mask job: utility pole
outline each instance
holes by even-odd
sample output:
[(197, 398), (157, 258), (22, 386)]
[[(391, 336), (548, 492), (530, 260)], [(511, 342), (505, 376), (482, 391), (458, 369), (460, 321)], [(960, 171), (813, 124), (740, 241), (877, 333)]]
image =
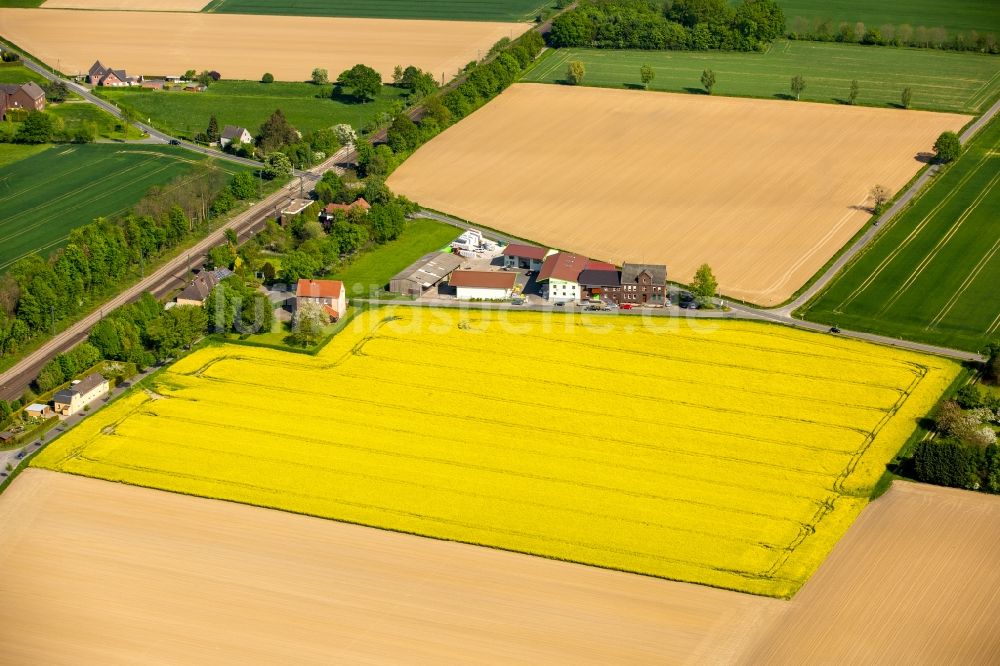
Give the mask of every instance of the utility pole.
[(50, 314), (51, 330), (51, 334), (54, 338), (55, 334), (55, 323), (54, 308), (54, 304), (50, 304)]

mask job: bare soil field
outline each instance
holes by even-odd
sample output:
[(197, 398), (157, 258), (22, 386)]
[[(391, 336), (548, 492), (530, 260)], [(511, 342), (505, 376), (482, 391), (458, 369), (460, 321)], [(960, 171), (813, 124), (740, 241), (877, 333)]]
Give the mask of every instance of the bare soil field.
[(923, 165), (917, 154), (930, 152), (939, 132), (959, 129), (971, 119), (967, 116), (927, 112), (549, 85), (519, 84), (421, 148), (389, 178), (390, 188), (426, 206), (556, 248), (574, 251), (619, 264), (625, 261), (667, 264), (670, 279), (688, 283), (701, 262), (711, 264), (725, 294), (766, 306), (784, 302), (837, 252), (870, 217), (868, 192), (877, 183), (897, 192)]
[(887, 495), (868, 506), (816, 574), (790, 603), (788, 613), (759, 636), (758, 646), (741, 659), (748, 664), (864, 663), (879, 664), (1000, 664), (1000, 551), (996, 548), (1000, 532), (1000, 497), (896, 481)]
[(44, 9), (71, 9), (104, 10), (153, 11), (199, 12), (210, 0), (46, 0), (40, 7)]
[(0, 593), (0, 662), (60, 664), (295, 663), (731, 663), (789, 604), (781, 601), (351, 525), (258, 508), (32, 469), (23, 473), (0, 498)]
[(167, 22), (152, 29), (144, 12), (125, 11), (117, 12), (60, 10), (0, 9), (0, 34), (34, 56), (70, 75), (87, 71), (95, 60), (128, 70), (129, 74), (164, 75), (182, 73), (189, 69), (214, 69), (228, 79), (258, 80), (267, 71), (279, 80), (306, 81), (314, 67), (327, 67), (332, 77), (360, 62), (375, 68), (387, 80), (396, 65), (414, 65), (448, 79), (503, 37), (518, 36), (530, 28), (530, 24), (450, 21), (424, 21), (243, 15), (204, 13), (175, 13), (163, 19)]

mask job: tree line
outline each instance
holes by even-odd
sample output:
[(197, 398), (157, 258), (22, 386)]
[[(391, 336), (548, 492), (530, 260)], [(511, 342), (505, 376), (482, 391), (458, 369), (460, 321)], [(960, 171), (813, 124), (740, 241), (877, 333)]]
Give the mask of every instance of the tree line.
[(666, 2), (651, 0), (581, 0), (577, 7), (556, 17), (547, 38), (552, 47), (584, 47), (654, 50), (701, 50), (718, 49), (736, 51), (760, 51), (785, 33), (785, 19), (782, 10), (774, 0), (745, 0), (734, 6), (727, 0), (674, 0)]
[(989, 33), (972, 30), (968, 32), (959, 31), (951, 32), (942, 27), (929, 27), (887, 23), (876, 26), (868, 26), (863, 22), (841, 22), (836, 24), (830, 19), (809, 19), (802, 17), (793, 17), (789, 23), (788, 38), (795, 39), (828, 42), (853, 43), (884, 46), (903, 46), (963, 51), (974, 51), (993, 54), (1000, 53), (1000, 44), (995, 33)]
[[(996, 427), (1000, 425), (1000, 394), (970, 383), (961, 388), (953, 399), (945, 401), (939, 406), (934, 418), (935, 438), (920, 441), (908, 463), (909, 470), (917, 480), (938, 485), (1000, 493), (1000, 449), (997, 445)], [(1000, 343), (995, 343), (987, 349), (989, 357), (983, 372), (983, 384), (1000, 386)]]
[(220, 199), (235, 204), (235, 199), (253, 198), (257, 189), (252, 175), (246, 172), (236, 175), (228, 184), (218, 170), (203, 166), (196, 173), (178, 178), (164, 187), (154, 188), (127, 214), (113, 219), (99, 218), (70, 232), (66, 245), (44, 257), (33, 254), (19, 260), (0, 278), (0, 358), (14, 355), (38, 340), (53, 334), (62, 323), (78, 316), (123, 287), (146, 267), (199, 234), (206, 232), (211, 218), (224, 212), (216, 204)]

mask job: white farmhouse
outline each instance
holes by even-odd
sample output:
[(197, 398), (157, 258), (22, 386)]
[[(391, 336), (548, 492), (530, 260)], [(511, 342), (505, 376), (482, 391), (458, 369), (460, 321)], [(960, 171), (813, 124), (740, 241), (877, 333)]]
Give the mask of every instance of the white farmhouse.
[(226, 125), (221, 133), (219, 141), (221, 147), (225, 147), (231, 143), (249, 145), (253, 145), (253, 137), (246, 128), (238, 126)]
[(76, 381), (68, 388), (60, 391), (54, 395), (54, 407), (57, 414), (64, 416), (71, 416), (82, 410), (88, 405), (108, 394), (110, 387), (108, 380), (98, 373), (94, 373), (89, 375), (82, 380)]

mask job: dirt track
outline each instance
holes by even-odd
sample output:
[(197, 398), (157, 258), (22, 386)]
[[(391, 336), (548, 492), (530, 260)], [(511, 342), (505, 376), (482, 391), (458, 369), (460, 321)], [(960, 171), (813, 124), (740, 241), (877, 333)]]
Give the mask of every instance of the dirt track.
[(149, 11), (176, 11), (199, 12), (210, 0), (46, 0), (41, 6), (46, 9), (71, 9)]
[(724, 293), (766, 306), (782, 302), (815, 273), (870, 218), (865, 206), (870, 188), (877, 182), (896, 192), (922, 167), (916, 155), (929, 150), (940, 131), (961, 129), (969, 117), (951, 114), (533, 84), (518, 84), (419, 150), (390, 177), (389, 186), (423, 205), (550, 246), (581, 252), (604, 260), (667, 263), (670, 277), (686, 283), (703, 261), (712, 265)]
[(897, 481), (887, 495), (867, 507), (819, 570), (792, 601), (788, 613), (767, 632), (761, 632), (758, 648), (747, 653), (743, 661), (748, 664), (857, 664), (1000, 664), (1000, 508), (998, 497)]
[(278, 663), (711, 663), (728, 662), (786, 606), (784, 602), (448, 542), (438, 541), (240, 505), (196, 498), (32, 469), (22, 474), (0, 498), (0, 595), (0, 663), (91, 664), (120, 663)]
[(153, 27), (149, 13), (130, 11), (118, 12), (22, 9), (0, 9), (0, 34), (34, 56), (68, 74), (85, 73), (98, 58), (107, 65), (126, 69), (131, 74), (160, 75), (180, 74), (189, 69), (214, 69), (229, 79), (257, 80), (267, 71), (280, 80), (307, 81), (313, 68), (326, 67), (332, 77), (360, 62), (373, 67), (387, 80), (396, 65), (414, 65), (448, 79), (503, 37), (517, 36), (530, 28), (531, 24), (447, 21), (417, 21), (240, 15), (204, 13), (176, 13), (161, 17)]

